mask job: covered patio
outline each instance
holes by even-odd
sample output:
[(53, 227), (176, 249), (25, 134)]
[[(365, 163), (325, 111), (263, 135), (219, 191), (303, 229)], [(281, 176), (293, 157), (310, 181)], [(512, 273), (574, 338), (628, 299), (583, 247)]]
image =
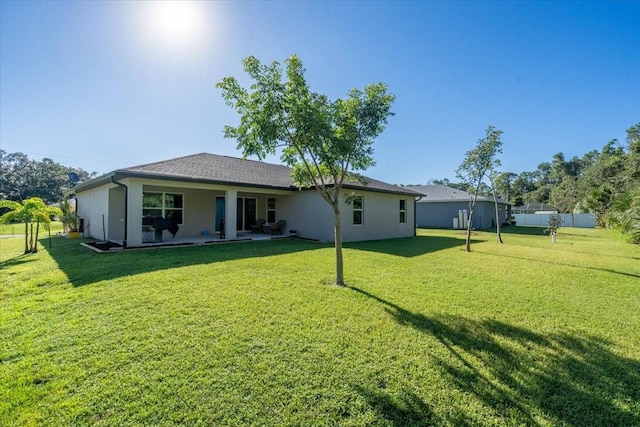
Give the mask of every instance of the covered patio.
[[(260, 233), (242, 232), (238, 232), (234, 239), (230, 239), (220, 238), (219, 233), (215, 233), (215, 235), (189, 236), (164, 237), (162, 241), (152, 242), (146, 242), (139, 246), (126, 249), (140, 249), (161, 248), (194, 245), (219, 244), (237, 242), (245, 242), (271, 240), (290, 238), (289, 234), (276, 235)], [(122, 241), (112, 242), (93, 242), (83, 243), (83, 246), (100, 253), (124, 250)]]
[(181, 237), (177, 235), (174, 237), (164, 235), (162, 241), (154, 242), (145, 242), (139, 247), (171, 246), (174, 245), (193, 245), (229, 242), (248, 241), (254, 241), (278, 239), (286, 238), (290, 237), (288, 233), (280, 235), (274, 235), (261, 233), (243, 232), (237, 232), (235, 238), (231, 239), (225, 238), (221, 238), (218, 232), (212, 235), (190, 236)]

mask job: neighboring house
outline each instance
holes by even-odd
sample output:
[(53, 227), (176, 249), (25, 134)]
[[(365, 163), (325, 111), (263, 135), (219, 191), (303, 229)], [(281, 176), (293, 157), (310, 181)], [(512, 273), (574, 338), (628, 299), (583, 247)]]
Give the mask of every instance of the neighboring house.
[[(152, 218), (162, 217), (175, 220), (179, 227), (178, 235), (182, 239), (191, 237), (195, 238), (221, 231), (224, 224), (225, 239), (234, 240), (241, 233), (251, 230), (251, 224), (262, 218), (268, 223), (285, 220), (285, 233), (294, 228), (298, 236), (321, 241), (334, 241), (334, 215), (331, 207), (314, 188), (298, 188), (292, 181), (290, 168), (280, 165), (205, 153), (192, 155), (118, 170), (73, 187), (78, 203), (78, 214), (84, 221), (84, 236), (115, 242), (125, 242), (126, 247), (137, 247), (153, 240)], [(415, 236), (414, 199), (422, 195), (409, 189), (370, 179), (368, 185), (356, 184), (345, 184), (343, 194), (355, 192), (355, 200), (349, 204), (342, 202), (341, 211), (342, 236), (345, 242)], [(169, 234), (164, 230), (165, 241)], [(230, 222), (222, 218), (234, 218)]]
[[(469, 213), (473, 195), (465, 191), (442, 185), (426, 185), (424, 186), (408, 186), (409, 189), (426, 195), (416, 201), (416, 223), (418, 227), (435, 228), (453, 228), (453, 218), (459, 218), (459, 211), (465, 210)], [(479, 229), (495, 227), (496, 223), (495, 205), (493, 198), (478, 195), (472, 220), (472, 226)], [(499, 220), (500, 224), (505, 223), (510, 216), (511, 203), (498, 198)], [(462, 224), (458, 228), (465, 228)]]
[(558, 210), (554, 207), (543, 203), (537, 202), (531, 202), (525, 204), (521, 206), (515, 206), (512, 208), (513, 214), (524, 214), (547, 213), (558, 213)]

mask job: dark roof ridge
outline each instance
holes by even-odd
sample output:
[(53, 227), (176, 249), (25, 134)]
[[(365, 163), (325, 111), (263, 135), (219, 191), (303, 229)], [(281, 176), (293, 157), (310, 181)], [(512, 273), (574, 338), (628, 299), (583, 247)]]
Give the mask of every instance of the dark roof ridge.
[[(132, 176), (183, 181), (198, 181), (210, 183), (237, 185), (245, 187), (256, 186), (262, 188), (274, 188), (287, 190), (300, 189), (293, 181), (291, 175), (292, 169), (286, 165), (251, 159), (202, 152), (180, 157), (118, 169), (100, 179), (90, 181), (77, 187), (80, 191), (109, 182), (111, 176), (121, 179), (127, 176)], [(344, 188), (394, 193), (417, 197), (424, 194), (410, 189), (381, 181), (369, 177), (365, 177), (369, 185), (348, 181), (344, 183)]]
[(177, 160), (181, 160), (205, 156), (213, 156), (221, 158), (226, 158), (234, 160), (238, 160), (254, 162), (262, 164), (275, 166), (286, 167), (288, 168), (288, 166), (274, 163), (270, 163), (260, 160), (251, 159), (240, 157), (204, 152), (199, 153), (191, 154), (163, 160), (140, 164), (118, 169), (113, 172), (126, 171), (138, 168), (169, 163), (170, 162), (174, 162)]

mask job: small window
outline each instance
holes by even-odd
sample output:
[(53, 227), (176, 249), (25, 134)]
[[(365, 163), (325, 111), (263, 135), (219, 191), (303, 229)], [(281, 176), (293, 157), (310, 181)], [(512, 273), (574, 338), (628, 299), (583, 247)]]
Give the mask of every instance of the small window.
[(406, 200), (402, 199), (399, 202), (399, 212), (400, 216), (399, 217), (400, 223), (406, 223)]
[(276, 201), (275, 197), (270, 197), (268, 198), (267, 199), (267, 222), (271, 224), (276, 222)]
[(353, 225), (363, 225), (363, 196), (359, 195), (360, 196), (354, 196), (352, 201), (353, 205)]

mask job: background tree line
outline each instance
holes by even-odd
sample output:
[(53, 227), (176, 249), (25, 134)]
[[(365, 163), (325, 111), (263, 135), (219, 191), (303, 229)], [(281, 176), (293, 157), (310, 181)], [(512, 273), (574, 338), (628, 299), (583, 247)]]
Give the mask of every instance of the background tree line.
[[(605, 144), (601, 151), (593, 150), (586, 153), (581, 157), (575, 156), (567, 160), (562, 152), (555, 154), (550, 162), (543, 162), (533, 171), (526, 171), (518, 174), (511, 172), (500, 172), (495, 177), (495, 193), (501, 198), (518, 205), (530, 202), (541, 202), (554, 206), (560, 212), (595, 212), (598, 225), (618, 228), (633, 242), (640, 243), (640, 122), (627, 129), (626, 145), (614, 139)], [(67, 167), (45, 158), (41, 161), (32, 160), (22, 153), (10, 153), (0, 150), (0, 200), (22, 201), (31, 197), (38, 197), (48, 204), (53, 204), (62, 200), (65, 191), (72, 187), (68, 175), (71, 171), (76, 173), (82, 182), (97, 175), (78, 168)], [(430, 182), (468, 190), (467, 184), (451, 182), (445, 179)], [(481, 183), (479, 194), (493, 195), (489, 186)]]
[[(500, 198), (511, 202), (518, 206), (530, 202), (539, 202), (549, 204), (562, 213), (569, 212), (595, 212), (598, 226), (618, 228), (634, 242), (640, 242), (640, 122), (627, 129), (626, 145), (614, 139), (605, 144), (601, 151), (593, 150), (586, 153), (581, 157), (575, 156), (569, 159), (561, 152), (554, 155), (550, 162), (543, 162), (533, 171), (526, 171), (518, 174), (511, 172), (501, 172), (495, 176), (495, 191)], [(445, 185), (469, 191), (468, 185), (461, 183), (456, 183), (445, 180), (431, 180), (431, 183)], [(489, 185), (483, 184), (480, 189), (480, 193), (488, 196), (493, 195)]]
[(82, 182), (93, 177), (97, 174), (90, 173), (81, 169), (64, 166), (48, 158), (38, 161), (30, 159), (27, 155), (19, 152), (9, 153), (0, 149), (0, 200), (8, 200), (21, 202), (29, 198), (36, 197), (41, 199), (47, 204), (53, 204), (61, 201), (65, 191), (71, 188), (71, 183), (67, 174), (72, 172), (77, 174)]

